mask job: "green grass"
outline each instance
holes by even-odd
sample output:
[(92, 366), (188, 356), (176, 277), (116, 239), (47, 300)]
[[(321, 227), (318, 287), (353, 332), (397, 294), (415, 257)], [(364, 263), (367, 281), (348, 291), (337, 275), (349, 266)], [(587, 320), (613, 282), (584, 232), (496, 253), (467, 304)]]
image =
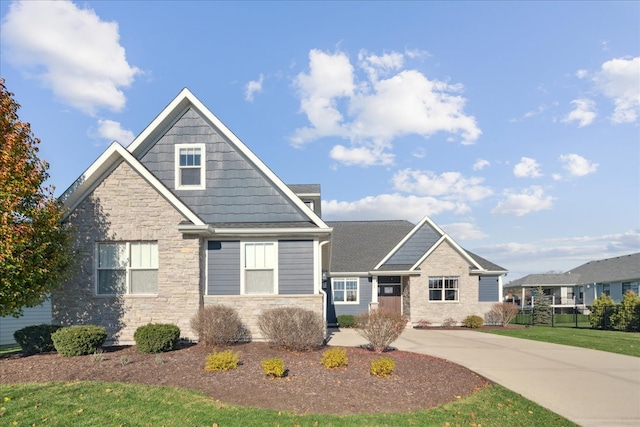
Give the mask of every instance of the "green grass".
[(0, 355), (14, 353), (21, 351), (21, 349), (19, 346), (15, 345), (7, 345), (3, 346), (0, 346)]
[(636, 333), (613, 331), (607, 331), (591, 329), (585, 329), (565, 328), (542, 326), (533, 326), (528, 328), (520, 328), (490, 329), (482, 330), (482, 332), (540, 341), (605, 351), (614, 353), (640, 357), (640, 333)]
[[(509, 426), (576, 426), (572, 422), (498, 385), (492, 385), (474, 394), (431, 410), (400, 414), (376, 414), (341, 416), (329, 415), (298, 415), (290, 413), (233, 406), (216, 401), (199, 392), (176, 388), (123, 383), (89, 382), (0, 384), (0, 425), (15, 426), (45, 425), (50, 426), (217, 426), (398, 426)], [(339, 394), (336, 394), (336, 405), (340, 405)]]

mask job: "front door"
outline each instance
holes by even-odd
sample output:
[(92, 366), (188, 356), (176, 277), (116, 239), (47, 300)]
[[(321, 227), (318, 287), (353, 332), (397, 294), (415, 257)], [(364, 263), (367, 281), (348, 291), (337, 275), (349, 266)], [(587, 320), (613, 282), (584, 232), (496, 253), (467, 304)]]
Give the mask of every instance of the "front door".
[(379, 284), (378, 289), (378, 308), (393, 312), (402, 313), (402, 307), (401, 284)]

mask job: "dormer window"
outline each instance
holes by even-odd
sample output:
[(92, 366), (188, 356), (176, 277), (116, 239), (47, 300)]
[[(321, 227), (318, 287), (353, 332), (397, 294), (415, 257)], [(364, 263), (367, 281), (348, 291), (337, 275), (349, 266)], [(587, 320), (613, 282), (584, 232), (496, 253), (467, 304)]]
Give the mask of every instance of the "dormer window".
[(175, 180), (175, 189), (205, 189), (205, 167), (206, 163), (205, 148), (205, 144), (179, 144), (175, 146), (175, 163), (176, 167)]

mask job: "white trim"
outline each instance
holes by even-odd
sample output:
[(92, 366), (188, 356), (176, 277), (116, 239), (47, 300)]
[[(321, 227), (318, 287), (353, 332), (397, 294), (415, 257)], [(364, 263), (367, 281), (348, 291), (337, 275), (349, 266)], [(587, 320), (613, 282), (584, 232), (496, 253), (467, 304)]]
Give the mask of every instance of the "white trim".
[[(119, 240), (117, 241), (94, 241), (94, 295), (98, 297), (112, 297), (120, 295), (127, 296), (138, 296), (142, 297), (149, 296), (158, 296), (158, 291), (159, 279), (156, 285), (156, 292), (148, 293), (132, 293), (131, 286), (131, 271), (154, 270), (159, 273), (159, 263), (158, 240), (129, 241)], [(99, 259), (100, 255), (100, 245), (107, 244), (124, 244), (125, 248), (126, 264), (124, 268), (100, 269)], [(124, 294), (112, 293), (114, 294), (103, 293), (99, 293), (99, 271), (111, 270), (124, 270), (125, 274), (125, 290)], [(132, 267), (131, 245), (140, 243), (155, 243), (156, 247), (156, 268), (142, 268)]]
[[(427, 301), (431, 303), (460, 303), (460, 276), (444, 276), (434, 275), (432, 276), (427, 276)], [(442, 294), (442, 298), (437, 300), (432, 300), (430, 297), (430, 293), (432, 289), (430, 286), (431, 279), (442, 279), (442, 288), (436, 288), (441, 290)], [(445, 286), (445, 279), (456, 279), (456, 288), (454, 288), (456, 291), (456, 300), (445, 300), (445, 292), (447, 288)]]
[[(342, 276), (340, 277), (331, 277), (331, 299), (334, 305), (356, 305), (360, 304), (360, 282), (359, 277), (349, 277)], [(347, 294), (346, 283), (347, 280), (351, 281), (355, 278), (356, 288), (356, 301), (346, 301)], [(345, 286), (343, 290), (344, 294), (344, 300), (340, 301), (336, 301), (334, 296), (335, 290), (335, 280), (341, 280), (345, 282)]]
[[(206, 171), (207, 161), (206, 144), (202, 143), (186, 143), (182, 144), (174, 144), (174, 188), (177, 190), (201, 190), (206, 189)], [(181, 169), (190, 167), (180, 165), (180, 149), (199, 149), (200, 151), (201, 163), (199, 167), (200, 169), (200, 184), (196, 185), (183, 185), (180, 180), (181, 174)]]
[[(240, 294), (253, 296), (264, 295), (279, 295), (279, 249), (278, 251), (279, 244), (279, 240), (264, 240), (259, 240), (240, 241)], [(273, 258), (274, 256), (273, 275), (273, 293), (263, 294), (247, 294), (245, 287), (245, 254), (247, 245), (258, 244), (258, 243), (273, 244), (274, 251)]]

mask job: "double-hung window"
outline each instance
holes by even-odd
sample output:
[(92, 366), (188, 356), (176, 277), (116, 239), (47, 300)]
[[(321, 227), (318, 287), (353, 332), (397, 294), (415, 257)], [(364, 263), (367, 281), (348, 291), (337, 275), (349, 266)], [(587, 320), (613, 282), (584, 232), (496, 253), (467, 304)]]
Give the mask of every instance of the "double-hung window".
[(245, 242), (243, 245), (243, 274), (244, 279), (243, 294), (273, 294), (277, 293), (276, 289), (277, 277), (277, 246), (276, 242)]
[(332, 278), (332, 294), (334, 303), (358, 303), (359, 299), (359, 295), (358, 278)]
[(429, 301), (459, 301), (459, 282), (458, 277), (429, 277)]
[(175, 175), (175, 185), (176, 189), (205, 189), (205, 168), (206, 164), (205, 153), (205, 144), (177, 144), (175, 147), (175, 162), (176, 166)]
[(96, 294), (101, 295), (132, 294), (156, 294), (158, 285), (158, 251), (157, 242), (102, 242), (97, 244), (97, 273)]
[(622, 285), (622, 295), (624, 296), (628, 291), (632, 291), (633, 292), (637, 295), (639, 294), (639, 283), (640, 282), (637, 281), (633, 282), (623, 282)]

